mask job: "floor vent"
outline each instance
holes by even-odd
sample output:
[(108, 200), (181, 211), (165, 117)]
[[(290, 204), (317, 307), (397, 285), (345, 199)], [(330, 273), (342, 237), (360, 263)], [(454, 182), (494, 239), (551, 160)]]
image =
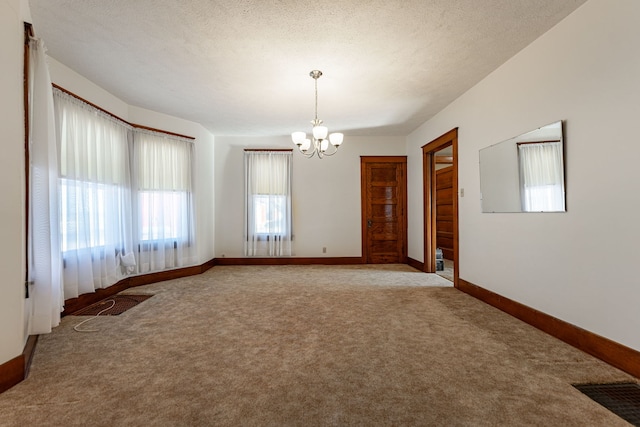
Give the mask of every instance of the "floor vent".
[(633, 425), (640, 427), (640, 384), (632, 383), (617, 383), (615, 384), (577, 384), (573, 386), (598, 403), (611, 411)]
[(153, 295), (127, 295), (118, 294), (102, 300), (87, 307), (71, 314), (74, 316), (95, 316), (99, 314), (102, 316), (114, 315), (118, 315), (139, 304), (152, 296)]

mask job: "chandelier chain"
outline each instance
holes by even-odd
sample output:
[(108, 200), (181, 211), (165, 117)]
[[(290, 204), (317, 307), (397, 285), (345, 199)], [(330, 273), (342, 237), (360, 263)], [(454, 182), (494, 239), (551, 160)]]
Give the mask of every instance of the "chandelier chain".
[(314, 78), (315, 86), (315, 120), (317, 124), (318, 116), (318, 83), (317, 78)]

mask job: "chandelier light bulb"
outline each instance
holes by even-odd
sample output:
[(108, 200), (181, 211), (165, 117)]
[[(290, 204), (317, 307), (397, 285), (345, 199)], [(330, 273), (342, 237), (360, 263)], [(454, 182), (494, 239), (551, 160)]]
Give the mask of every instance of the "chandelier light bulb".
[(304, 132), (293, 132), (292, 135), (292, 139), (294, 143), (295, 144), (299, 146), (305, 141), (306, 137), (306, 133)]
[(341, 145), (343, 141), (344, 137), (345, 136), (341, 133), (333, 133), (329, 135), (329, 139), (332, 145), (337, 146)]
[(318, 140), (323, 140), (327, 138), (328, 130), (328, 128), (324, 126), (314, 126), (313, 129), (313, 137)]

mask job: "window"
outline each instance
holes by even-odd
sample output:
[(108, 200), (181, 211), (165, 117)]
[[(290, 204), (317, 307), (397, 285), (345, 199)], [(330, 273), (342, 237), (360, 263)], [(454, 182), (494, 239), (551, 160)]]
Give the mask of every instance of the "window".
[(253, 204), (254, 216), (253, 220), (254, 232), (260, 235), (267, 236), (271, 234), (278, 235), (284, 235), (287, 233), (286, 216), (286, 206), (287, 200), (286, 196), (278, 195), (256, 194), (253, 197)]
[(106, 220), (104, 213), (108, 212), (107, 208), (108, 204), (107, 199), (120, 198), (118, 186), (108, 186), (104, 184), (87, 182), (62, 178), (60, 182), (60, 203), (61, 217), (62, 251), (67, 252), (79, 249), (105, 246), (107, 241), (105, 224)]
[(281, 151), (257, 151), (245, 150), (245, 256), (290, 256), (292, 235), (291, 224), (291, 189), (292, 155), (291, 150)]
[(141, 241), (168, 241), (172, 243), (180, 241), (184, 244), (188, 244), (192, 238), (191, 209), (192, 188), (191, 177), (191, 165), (193, 144), (189, 141), (180, 140), (165, 137), (156, 133), (138, 132), (135, 136), (135, 150), (137, 162), (138, 218), (138, 233)]
[(193, 143), (189, 139), (136, 128), (56, 88), (54, 95), (60, 176), (59, 180), (60, 246), (64, 260), (63, 279), (66, 299), (112, 285), (126, 275), (155, 271), (192, 264), (195, 260), (192, 202), (192, 167)]
[(188, 140), (145, 131), (136, 131), (134, 138), (135, 173), (137, 197), (136, 234), (139, 240), (138, 249), (138, 271), (143, 272), (154, 271), (183, 265), (195, 256), (192, 199), (192, 169), (193, 143)]
[(139, 222), (140, 237), (141, 241), (162, 240), (185, 240), (189, 238), (188, 228), (182, 226), (181, 215), (188, 205), (187, 192), (139, 191)]
[(518, 150), (522, 204), (522, 208), (524, 212), (559, 211), (564, 211), (564, 180), (562, 146), (561, 141), (544, 141), (532, 143), (518, 143)]
[(133, 250), (130, 219), (131, 203), (129, 164), (129, 136), (131, 127), (64, 92), (55, 89), (54, 96), (59, 164), (59, 179), (60, 247), (64, 261), (63, 278), (65, 299), (112, 285), (124, 275), (120, 265), (121, 256)]

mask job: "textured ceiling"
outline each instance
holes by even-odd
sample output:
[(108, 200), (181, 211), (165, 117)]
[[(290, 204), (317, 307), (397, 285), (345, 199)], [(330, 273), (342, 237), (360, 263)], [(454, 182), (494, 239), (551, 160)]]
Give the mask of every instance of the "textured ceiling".
[(191, 0), (29, 0), (36, 34), (45, 40), (50, 55), (129, 104), (201, 123), (215, 135), (283, 136), (295, 130), (309, 131), (314, 105), (313, 79), (307, 74), (313, 69), (321, 69), (325, 75), (318, 80), (319, 116), (332, 131), (342, 130), (347, 135), (407, 135), (578, 7), (584, 0)]

